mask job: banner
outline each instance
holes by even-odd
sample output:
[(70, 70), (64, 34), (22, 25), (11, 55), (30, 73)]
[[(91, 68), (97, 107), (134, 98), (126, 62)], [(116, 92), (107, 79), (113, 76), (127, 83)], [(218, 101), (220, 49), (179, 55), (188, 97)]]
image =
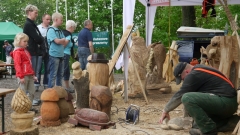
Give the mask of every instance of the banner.
[[(93, 42), (93, 46), (96, 47), (109, 47), (109, 33), (105, 31), (101, 32), (92, 32)], [(73, 33), (72, 35), (76, 46), (78, 46), (77, 41), (78, 43), (78, 33)]]

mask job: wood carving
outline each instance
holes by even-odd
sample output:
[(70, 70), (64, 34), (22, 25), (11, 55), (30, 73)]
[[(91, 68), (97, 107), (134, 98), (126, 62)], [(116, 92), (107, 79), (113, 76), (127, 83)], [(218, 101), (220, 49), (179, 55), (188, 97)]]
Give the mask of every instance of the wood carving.
[(169, 49), (169, 50), (166, 55), (166, 58), (163, 65), (163, 74), (162, 74), (165, 79), (166, 77), (166, 82), (170, 83), (175, 77), (174, 78), (173, 71), (175, 67), (178, 63), (179, 61), (179, 57), (177, 52), (178, 46), (176, 43), (176, 41), (173, 41)]
[[(154, 43), (148, 46), (148, 52), (150, 55), (148, 62), (147, 68), (149, 68), (149, 70), (147, 76), (147, 84), (146, 88), (149, 90), (150, 89), (158, 89), (158, 90), (162, 88), (168, 88), (168, 89), (164, 89), (165, 93), (172, 92), (168, 90), (169, 89), (171, 89), (168, 83), (165, 83), (162, 76), (163, 68), (163, 64), (165, 60), (166, 56), (166, 50), (164, 46), (160, 43)], [(151, 56), (152, 53), (152, 58)]]
[(104, 86), (108, 86), (109, 76), (108, 71), (109, 73), (109, 67), (107, 63), (89, 63), (88, 67), (89, 77), (90, 84), (89, 85), (89, 89), (91, 90), (93, 86), (100, 85)]
[(108, 115), (109, 119), (111, 115), (110, 114), (112, 102), (112, 94), (109, 88), (105, 86), (97, 85), (99, 86), (93, 86), (91, 91), (90, 108), (93, 109), (104, 112)]
[(209, 60), (209, 65), (217, 69), (223, 73), (223, 74), (229, 78), (234, 85), (235, 88), (238, 88), (237, 84), (238, 78), (239, 67), (239, 63), (238, 54), (239, 56), (238, 48), (238, 44), (236, 36), (216, 36), (211, 39), (211, 44), (207, 46), (206, 50), (202, 51), (207, 55), (208, 62)]
[[(90, 94), (89, 85), (89, 74), (87, 71), (84, 76), (83, 76), (78, 79), (73, 79), (74, 87), (76, 91), (76, 105), (78, 109), (85, 108), (89, 108), (89, 92)], [(86, 71), (85, 69), (84, 71)]]
[(14, 128), (10, 130), (10, 134), (12, 135), (29, 134), (34, 134), (38, 135), (39, 133), (38, 127), (33, 125), (32, 125), (35, 112), (29, 110), (31, 107), (31, 102), (30, 100), (25, 93), (21, 88), (18, 88), (15, 93), (12, 100), (11, 105), (11, 106), (14, 111), (15, 112), (11, 113), (11, 121), (14, 126)]
[[(131, 57), (129, 61), (128, 74), (128, 86), (129, 92), (128, 97), (142, 97), (143, 95), (140, 85), (140, 83), (134, 70), (133, 63), (134, 62), (142, 84), (144, 85), (146, 80), (146, 72), (147, 74), (146, 67), (145, 69), (147, 62), (149, 53), (148, 55), (148, 52), (147, 47), (146, 47), (144, 39), (141, 37), (132, 37), (132, 46), (130, 49), (131, 53)], [(145, 86), (144, 87), (145, 89)]]

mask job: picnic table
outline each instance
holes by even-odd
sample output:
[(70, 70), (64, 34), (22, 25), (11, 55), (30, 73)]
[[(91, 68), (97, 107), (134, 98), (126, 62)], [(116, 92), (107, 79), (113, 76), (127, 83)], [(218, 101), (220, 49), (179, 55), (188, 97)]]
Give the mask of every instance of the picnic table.
[(16, 91), (14, 90), (16, 89), (12, 89), (0, 88), (0, 99), (1, 103), (0, 104), (0, 108), (2, 111), (2, 133), (0, 133), (1, 134), (5, 133), (5, 127), (4, 112), (4, 97), (8, 94)]
[[(14, 64), (10, 64), (0, 63), (0, 67), (4, 67), (9, 66), (11, 67), (11, 71), (13, 71), (10, 73), (13, 73)], [(4, 74), (5, 76), (6, 79), (6, 74)], [(12, 79), (12, 74), (10, 74), (11, 76)]]

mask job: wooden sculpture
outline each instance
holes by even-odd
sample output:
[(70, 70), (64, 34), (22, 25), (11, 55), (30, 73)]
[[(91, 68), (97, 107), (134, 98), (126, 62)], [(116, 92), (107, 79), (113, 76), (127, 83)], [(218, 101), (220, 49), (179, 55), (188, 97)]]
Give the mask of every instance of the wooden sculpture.
[(90, 104), (90, 108), (93, 109), (100, 111), (105, 112), (108, 116), (110, 119), (110, 114), (112, 102), (112, 94), (109, 88), (105, 86), (97, 85), (99, 86), (93, 86), (91, 91)]
[(178, 46), (176, 43), (176, 41), (173, 41), (169, 49), (169, 50), (166, 55), (166, 58), (163, 65), (163, 74), (162, 74), (165, 79), (166, 77), (166, 82), (170, 83), (173, 79), (174, 81), (175, 76), (174, 78), (173, 72), (175, 67), (179, 62), (179, 56), (177, 52)]
[(87, 70), (82, 71), (80, 67), (80, 63), (78, 62), (74, 62), (72, 65), (73, 73), (76, 73), (74, 74), (73, 75), (73, 80), (74, 86), (76, 93), (76, 105), (78, 109), (83, 108), (89, 108), (89, 92), (90, 94), (89, 85), (89, 72), (88, 74)]
[(61, 125), (61, 122), (59, 118), (60, 116), (60, 109), (57, 103), (57, 102), (59, 99), (58, 93), (57, 93), (55, 89), (51, 88), (47, 88), (49, 89), (44, 90), (41, 95), (41, 100), (43, 101), (41, 107), (41, 114), (42, 118), (40, 122), (41, 125), (44, 126), (48, 127), (49, 126), (57, 126)]
[(94, 53), (92, 54), (92, 58), (93, 59), (89, 60), (87, 71), (89, 72), (89, 79), (90, 83), (89, 86), (90, 92), (92, 87), (97, 85), (108, 86), (109, 76), (109, 67), (107, 63), (108, 63), (108, 60), (105, 59), (105, 55), (101, 53)]
[(211, 44), (207, 46), (206, 50), (203, 50), (203, 52), (206, 55), (209, 62), (209, 65), (217, 69), (223, 73), (223, 74), (229, 78), (234, 85), (235, 88), (238, 88), (237, 83), (238, 79), (239, 63), (238, 54), (239, 56), (238, 45), (238, 44), (236, 36), (216, 36), (211, 39)]
[(54, 88), (53, 86), (54, 91), (55, 89), (59, 97), (59, 101), (58, 99), (57, 103), (60, 110), (60, 118), (59, 116), (61, 123), (67, 122), (69, 118), (69, 105), (65, 98), (68, 96), (67, 92), (63, 87), (59, 86), (55, 86)]
[[(134, 70), (135, 70), (133, 64), (135, 65), (137, 73), (138, 73), (142, 84), (144, 85), (146, 80), (146, 74), (147, 72), (145, 67), (146, 67), (147, 62), (149, 54), (143, 38), (138, 36), (134, 36), (133, 38), (132, 36), (132, 47), (130, 48), (131, 56), (130, 61), (129, 59), (128, 76), (128, 90), (129, 92), (128, 97), (132, 98), (137, 97), (141, 97), (143, 96), (143, 92), (142, 92), (140, 83)], [(146, 87), (144, 86), (143, 86), (144, 88)]]
[(11, 105), (11, 106), (14, 111), (15, 112), (11, 113), (12, 124), (14, 125), (14, 128), (10, 130), (10, 135), (14, 135), (31, 134), (38, 135), (39, 133), (38, 127), (36, 125), (32, 125), (33, 121), (33, 118), (35, 113), (28, 110), (31, 108), (31, 104), (32, 104), (30, 100), (27, 96), (24, 91), (19, 88), (18, 88), (15, 93), (12, 100)]
[(162, 74), (163, 70), (163, 66), (166, 56), (166, 51), (164, 45), (163, 45), (160, 43), (154, 43), (148, 46), (148, 51), (150, 55), (149, 56), (147, 66), (146, 65), (147, 71), (147, 84), (146, 88), (149, 90), (152, 89), (163, 90), (161, 91), (165, 93), (169, 93), (171, 92), (171, 88), (168, 83), (166, 83), (163, 79)]

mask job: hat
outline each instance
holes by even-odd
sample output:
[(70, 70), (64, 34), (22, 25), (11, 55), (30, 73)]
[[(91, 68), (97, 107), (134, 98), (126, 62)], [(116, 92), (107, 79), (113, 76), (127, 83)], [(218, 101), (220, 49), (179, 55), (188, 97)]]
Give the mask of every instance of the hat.
[(93, 53), (92, 55), (92, 59), (88, 61), (91, 63), (108, 63), (109, 62), (106, 58), (105, 60), (105, 55), (102, 53)]
[(4, 44), (6, 42), (8, 42), (8, 40), (4, 40)]
[(179, 62), (177, 66), (175, 67), (174, 71), (174, 75), (176, 79), (176, 83), (177, 85), (181, 83), (182, 77), (181, 79), (181, 74), (185, 68), (187, 64), (186, 62)]

